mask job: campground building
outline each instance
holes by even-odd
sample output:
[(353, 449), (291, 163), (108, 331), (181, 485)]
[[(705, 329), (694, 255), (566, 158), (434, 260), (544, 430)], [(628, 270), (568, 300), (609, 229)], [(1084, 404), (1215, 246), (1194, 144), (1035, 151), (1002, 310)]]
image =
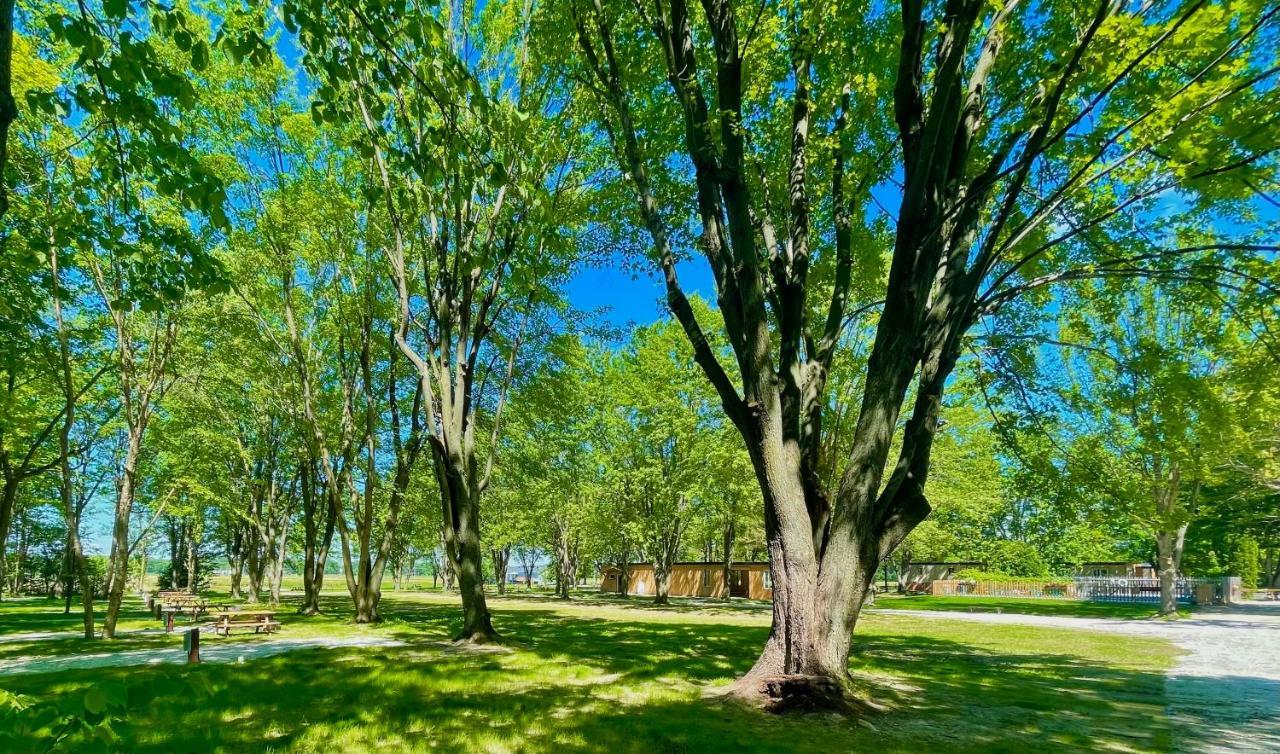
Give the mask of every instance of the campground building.
[[(735, 597), (757, 600), (772, 600), (772, 582), (767, 562), (731, 562), (729, 584), (725, 583), (723, 562), (677, 562), (671, 567), (669, 596), (722, 598)], [(627, 594), (642, 595), (656, 595), (656, 577), (652, 562), (628, 564)], [(601, 592), (622, 593), (622, 569), (614, 564), (601, 568)]]

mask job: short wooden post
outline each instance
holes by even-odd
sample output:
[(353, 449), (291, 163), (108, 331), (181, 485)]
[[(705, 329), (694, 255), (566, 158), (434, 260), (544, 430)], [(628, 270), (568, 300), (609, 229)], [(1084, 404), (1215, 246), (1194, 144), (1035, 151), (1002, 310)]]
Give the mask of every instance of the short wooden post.
[(184, 633), (184, 648), (187, 653), (187, 660), (188, 664), (196, 664), (200, 663), (199, 646), (200, 632), (199, 628), (192, 628)]
[(170, 610), (165, 613), (166, 629), (166, 633), (172, 633), (174, 629), (174, 610)]

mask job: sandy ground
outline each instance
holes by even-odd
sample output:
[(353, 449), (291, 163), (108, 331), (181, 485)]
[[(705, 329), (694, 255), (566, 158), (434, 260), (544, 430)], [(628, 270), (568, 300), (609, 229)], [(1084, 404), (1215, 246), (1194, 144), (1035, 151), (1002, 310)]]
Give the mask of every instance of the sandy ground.
[(1186, 651), (1166, 677), (1166, 693), (1177, 736), (1178, 751), (1211, 754), (1280, 752), (1280, 604), (1253, 603), (1234, 607), (1197, 611), (1192, 617), (1174, 621), (1101, 619), (1006, 614), (895, 610), (882, 612), (979, 622), (1049, 626), (1165, 638)]
[[(179, 645), (176, 649), (171, 647), (154, 649), (56, 657), (20, 657), (0, 662), (0, 675), (52, 672), (75, 669), (167, 663), (172, 664), (185, 663), (186, 656)], [(239, 662), (307, 648), (320, 647), (329, 648), (359, 646), (372, 646), (383, 647), (404, 645), (402, 641), (376, 637), (348, 637), (344, 638), (319, 638), (275, 639), (249, 643), (217, 643), (202, 641), (200, 661), (218, 663)]]

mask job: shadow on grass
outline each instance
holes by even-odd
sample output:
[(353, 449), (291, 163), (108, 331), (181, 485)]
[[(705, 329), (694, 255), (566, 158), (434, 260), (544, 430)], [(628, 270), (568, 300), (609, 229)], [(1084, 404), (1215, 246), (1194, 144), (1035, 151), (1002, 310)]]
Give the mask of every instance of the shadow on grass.
[[(62, 613), (64, 604), (61, 600), (33, 599), (0, 601), (0, 638), (6, 635), (33, 632), (52, 632), (65, 631), (72, 632), (83, 627), (82, 605), (77, 601), (73, 603), (70, 613)], [(150, 615), (139, 600), (129, 599), (122, 604), (120, 618), (122, 622), (149, 619)], [(99, 601), (95, 606), (94, 616), (100, 630), (106, 612), (105, 601)]]
[[(513, 638), (508, 649), (468, 651), (442, 644), (460, 623), (454, 606), (384, 599), (385, 631), (414, 642), (408, 647), (304, 650), (240, 665), (208, 665), (168, 672), (204, 676), (215, 692), (200, 700), (181, 689), (161, 690), (158, 697), (131, 711), (124, 749), (141, 752), (277, 750), (328, 751), (372, 749), (459, 752), (506, 750), (526, 752), (877, 751), (1162, 751), (1170, 748), (1170, 730), (1163, 708), (1163, 675), (1111, 667), (1069, 653), (994, 652), (935, 637), (859, 631), (850, 667), (869, 692), (894, 709), (868, 722), (877, 729), (830, 716), (774, 717), (728, 702), (702, 698), (704, 688), (728, 681), (749, 668), (767, 633), (767, 627), (593, 618), (531, 608), (495, 612), (495, 625)], [(11, 691), (73, 696), (94, 684), (137, 681), (154, 668), (84, 670), (6, 680)], [(334, 598), (323, 603), (330, 616), (290, 619), (304, 624), (347, 619), (350, 602)]]
[[(994, 612), (998, 609), (1003, 613), (1049, 616), (1129, 619), (1142, 619), (1154, 617), (1158, 607), (1153, 604), (1018, 598), (915, 595), (911, 596), (885, 595), (877, 598), (874, 608), (886, 610), (901, 609), (958, 612)], [(1189, 611), (1189, 606), (1181, 606), (1180, 611)]]

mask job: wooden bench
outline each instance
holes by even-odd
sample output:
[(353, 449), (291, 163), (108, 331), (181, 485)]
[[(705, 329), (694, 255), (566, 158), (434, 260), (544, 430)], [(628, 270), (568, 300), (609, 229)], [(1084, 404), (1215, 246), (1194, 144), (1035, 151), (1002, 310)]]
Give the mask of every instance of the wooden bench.
[(229, 636), (232, 630), (253, 628), (254, 633), (272, 633), (280, 629), (281, 625), (279, 621), (274, 620), (275, 611), (227, 611), (217, 616), (211, 626), (216, 635)]

